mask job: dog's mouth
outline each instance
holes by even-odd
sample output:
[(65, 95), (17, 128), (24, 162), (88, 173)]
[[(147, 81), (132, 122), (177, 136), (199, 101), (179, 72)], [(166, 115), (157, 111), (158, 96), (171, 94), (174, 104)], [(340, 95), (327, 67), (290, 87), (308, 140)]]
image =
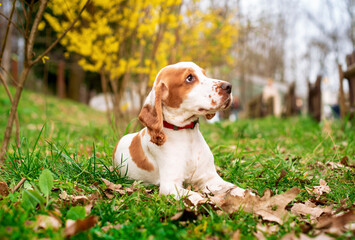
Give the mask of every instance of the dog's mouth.
[(232, 100), (232, 98), (229, 94), (229, 96), (224, 102), (222, 105), (221, 109), (224, 110), (231, 106)]
[(204, 114), (202, 115), (209, 114), (214, 114), (218, 111), (220, 110), (224, 110), (231, 106), (231, 102), (232, 104), (232, 99), (231, 95), (227, 95), (229, 96), (216, 107), (210, 108), (208, 109), (204, 108), (200, 108), (198, 109), (199, 113)]

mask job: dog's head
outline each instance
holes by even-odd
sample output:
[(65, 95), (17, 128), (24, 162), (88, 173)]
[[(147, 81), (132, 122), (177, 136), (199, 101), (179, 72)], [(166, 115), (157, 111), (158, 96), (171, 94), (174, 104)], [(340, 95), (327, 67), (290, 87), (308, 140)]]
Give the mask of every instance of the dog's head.
[(148, 129), (151, 136), (151, 141), (157, 145), (161, 145), (165, 142), (166, 137), (162, 129), (164, 120), (177, 126), (183, 126), (195, 120), (200, 116), (204, 116), (209, 120), (215, 115), (217, 111), (228, 108), (231, 104), (232, 100), (231, 89), (232, 87), (230, 83), (215, 79), (208, 78), (205, 74), (204, 70), (192, 62), (181, 62), (176, 64), (164, 67), (158, 74), (156, 78), (152, 89), (147, 98), (139, 115), (139, 119)]

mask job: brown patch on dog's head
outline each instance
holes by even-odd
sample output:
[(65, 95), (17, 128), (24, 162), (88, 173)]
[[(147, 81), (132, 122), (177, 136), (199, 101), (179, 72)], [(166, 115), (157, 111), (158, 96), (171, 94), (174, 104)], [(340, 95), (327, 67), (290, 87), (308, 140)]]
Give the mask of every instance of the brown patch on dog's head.
[(129, 147), (129, 151), (133, 161), (137, 166), (138, 167), (142, 169), (150, 172), (154, 170), (154, 168), (153, 164), (149, 161), (142, 148), (141, 141), (141, 137), (139, 133), (132, 139), (131, 145)]
[[(174, 108), (178, 108), (183, 101), (187, 95), (199, 81), (197, 76), (192, 68), (183, 68), (169, 67), (164, 69), (163, 69), (158, 78), (157, 81), (165, 83), (168, 91), (167, 99), (163, 101), (165, 105)], [(190, 76), (192, 81), (187, 83), (186, 79)]]
[[(148, 132), (151, 136), (151, 141), (159, 146), (164, 144), (166, 140), (166, 137), (162, 129), (163, 127), (163, 121), (162, 104), (174, 108), (178, 108), (182, 102), (183, 102), (187, 95), (199, 81), (194, 69), (189, 67), (182, 68), (180, 67), (169, 66), (161, 70), (156, 79), (152, 90), (148, 97), (148, 102), (143, 107), (139, 115), (139, 120), (148, 128)], [(187, 77), (192, 81), (186, 81)]]

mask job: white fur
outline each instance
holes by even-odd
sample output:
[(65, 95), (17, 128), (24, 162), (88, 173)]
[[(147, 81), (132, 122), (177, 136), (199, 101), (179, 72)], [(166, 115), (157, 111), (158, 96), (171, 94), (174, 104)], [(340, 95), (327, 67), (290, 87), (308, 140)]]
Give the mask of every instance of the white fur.
[[(114, 161), (117, 166), (123, 161), (123, 165), (120, 171), (122, 175), (127, 174), (128, 177), (150, 183), (160, 185), (160, 194), (173, 194), (177, 198), (187, 195), (194, 204), (203, 199), (200, 195), (195, 192), (184, 189), (182, 184), (187, 183), (196, 186), (204, 192), (216, 194), (224, 192), (233, 189), (231, 194), (238, 195), (243, 195), (244, 189), (239, 188), (231, 183), (225, 181), (217, 174), (212, 153), (199, 130), (199, 124), (197, 124), (194, 129), (184, 129), (176, 131), (172, 129), (162, 128), (166, 136), (166, 141), (163, 145), (159, 146), (150, 141), (150, 136), (146, 128), (140, 131), (145, 131), (144, 137), (141, 133), (141, 142), (142, 148), (146, 156), (153, 165), (155, 169), (150, 172), (139, 168), (132, 159), (129, 152), (129, 147), (133, 138), (137, 133), (126, 135), (120, 141), (114, 154)], [(192, 68), (199, 79), (199, 83), (192, 89), (178, 108), (174, 108), (163, 105), (162, 109), (164, 120), (177, 126), (184, 126), (204, 115), (214, 113), (219, 110), (227, 108), (230, 101), (223, 101), (216, 86), (220, 85), (223, 81), (208, 78), (202, 73), (201, 69), (196, 64), (188, 62), (183, 62), (166, 67), (187, 68)], [(148, 96), (145, 103), (154, 106), (154, 100), (155, 94), (154, 87)], [(215, 104), (210, 104), (213, 100)]]

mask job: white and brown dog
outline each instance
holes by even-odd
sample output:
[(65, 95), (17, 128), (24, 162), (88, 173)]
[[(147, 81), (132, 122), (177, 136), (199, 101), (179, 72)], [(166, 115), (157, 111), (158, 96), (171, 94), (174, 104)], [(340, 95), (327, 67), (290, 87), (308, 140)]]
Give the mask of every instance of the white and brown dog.
[(203, 69), (191, 62), (182, 62), (164, 67), (157, 75), (152, 90), (149, 94), (139, 115), (139, 119), (146, 127), (139, 132), (124, 136), (117, 145), (114, 154), (114, 165), (124, 164), (120, 170), (122, 175), (126, 174), (129, 178), (153, 184), (160, 185), (160, 194), (173, 194), (177, 198), (187, 195), (194, 204), (203, 198), (197, 193), (183, 188), (183, 184), (192, 184), (207, 193), (219, 194), (231, 190), (231, 194), (243, 196), (244, 190), (222, 179), (216, 172), (213, 155), (199, 130), (198, 118), (204, 116), (209, 119), (213, 117), (217, 111), (228, 108), (232, 102), (231, 89), (231, 84), (224, 81), (208, 78)]

